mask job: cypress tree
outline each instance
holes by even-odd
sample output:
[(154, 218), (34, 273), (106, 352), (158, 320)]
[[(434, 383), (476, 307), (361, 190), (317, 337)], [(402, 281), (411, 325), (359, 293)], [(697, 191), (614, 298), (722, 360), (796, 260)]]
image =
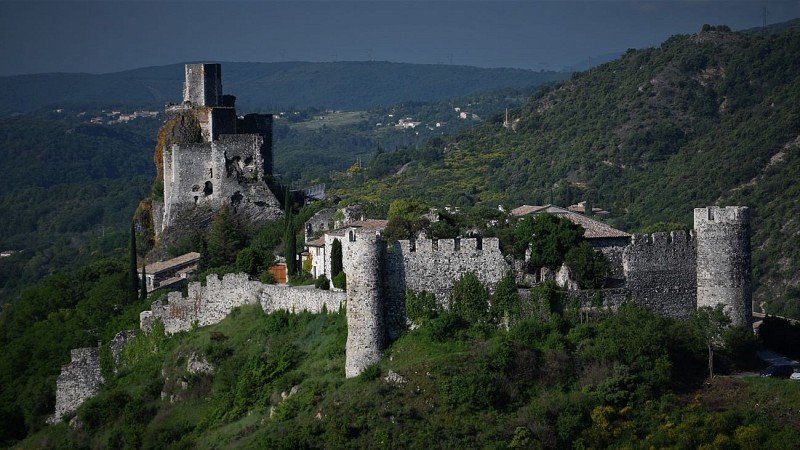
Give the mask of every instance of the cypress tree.
[(139, 296), (140, 300), (144, 301), (147, 297), (147, 285), (145, 265), (143, 261), (141, 272), (140, 296), (139, 294)]
[(137, 301), (139, 284), (137, 266), (137, 254), (136, 243), (135, 224), (131, 222), (130, 240), (129, 249), (129, 271), (128, 278), (129, 282), (128, 289), (128, 303), (134, 303)]
[(285, 203), (286, 223), (286, 227), (284, 235), (284, 255), (286, 259), (287, 277), (292, 276), (296, 274), (295, 260), (296, 254), (296, 236), (294, 230), (290, 196), (287, 188)]
[(338, 239), (334, 239), (331, 248), (331, 280), (343, 271), (343, 258), (342, 247), (341, 243)]

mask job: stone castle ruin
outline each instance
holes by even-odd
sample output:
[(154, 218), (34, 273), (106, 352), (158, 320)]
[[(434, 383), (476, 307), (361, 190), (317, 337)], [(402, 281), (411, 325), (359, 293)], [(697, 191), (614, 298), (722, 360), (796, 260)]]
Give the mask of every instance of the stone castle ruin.
[[(471, 271), (493, 292), (501, 278), (519, 264), (502, 255), (497, 238), (427, 239), (394, 242), (390, 247), (382, 238), (380, 230), (356, 222), (341, 232), (344, 270), (347, 274), (347, 293), (272, 286), (249, 280), (245, 274), (228, 274), (220, 281), (210, 276), (207, 286), (191, 282), (188, 295), (172, 292), (166, 301), (154, 301), (151, 311), (143, 312), (140, 319), (142, 329), (147, 330), (156, 319), (162, 320), (169, 333), (190, 329), (192, 324), (205, 325), (219, 322), (237, 305), (259, 302), (266, 313), (280, 309), (290, 311), (321, 311), (323, 303), (327, 311), (335, 311), (345, 304), (348, 324), (345, 374), (349, 377), (356, 376), (368, 366), (379, 361), (383, 348), (406, 329), (405, 290), (432, 292), (440, 304), (446, 305), (453, 288), (453, 281)], [(709, 207), (695, 209), (695, 230), (688, 232), (680, 231), (647, 235), (637, 234), (615, 246), (602, 242), (598, 250), (611, 256), (612, 273), (622, 273), (621, 286), (602, 290), (570, 291), (569, 295), (587, 306), (600, 294), (604, 308), (614, 309), (624, 302), (631, 302), (667, 317), (686, 318), (699, 306), (713, 306), (722, 303), (735, 326), (748, 326), (751, 321), (749, 223), (749, 209), (745, 207)]]
[(237, 117), (234, 95), (223, 95), (220, 64), (186, 64), (182, 104), (167, 104), (166, 113), (167, 119), (159, 134), (159, 142), (155, 158), (159, 170), (158, 176), (163, 184), (163, 202), (154, 201), (152, 216), (155, 235), (180, 235), (185, 230), (192, 230), (209, 223), (214, 214), (225, 206), (230, 207), (238, 218), (250, 222), (276, 219), (282, 215), (279, 202), (266, 183), (266, 178), (272, 174), (272, 114), (249, 114)]
[[(278, 310), (321, 312), (347, 310), (346, 377), (353, 377), (380, 360), (383, 349), (406, 329), (405, 290), (433, 293), (440, 304), (446, 305), (456, 280), (470, 271), (492, 292), (508, 271), (523, 279), (520, 262), (503, 256), (497, 238), (425, 239), (394, 242), (391, 247), (383, 239), (376, 220), (354, 222), (343, 214), (341, 220), (351, 223), (336, 236), (342, 244), (344, 270), (347, 276), (347, 292), (269, 285), (251, 280), (247, 274), (227, 274), (221, 279), (210, 275), (206, 284), (189, 283), (186, 295), (176, 291), (152, 303), (151, 310), (140, 313), (140, 328), (148, 333), (157, 319), (164, 324), (166, 332), (173, 333), (222, 321), (238, 305), (259, 304), (266, 313)], [(238, 218), (249, 221), (272, 220), (282, 215), (278, 202), (265, 181), (272, 171), (271, 115), (252, 114), (237, 117), (233, 97), (222, 93), (220, 64), (187, 64), (182, 105), (167, 105), (167, 121), (159, 133), (156, 160), (163, 185), (163, 201), (152, 202), (152, 226), (161, 243), (205, 226), (220, 209), (229, 206)], [(735, 326), (747, 326), (751, 323), (750, 212), (746, 206), (695, 208), (693, 231), (631, 236), (624, 232), (601, 236), (590, 243), (608, 258), (615, 288), (598, 291), (604, 308), (612, 308), (629, 301), (665, 316), (687, 318), (697, 307), (723, 305)], [(102, 379), (96, 349), (76, 349), (58, 381), (55, 421), (77, 408), (85, 399), (95, 394)], [(569, 293), (588, 307), (598, 292), (574, 290)], [(319, 218), (319, 224), (305, 231), (310, 235), (336, 220), (335, 211)], [(315, 254), (329, 259), (332, 240), (326, 235)], [(326, 275), (331, 267), (326, 259), (313, 265)]]
[[(622, 254), (621, 258), (608, 258), (622, 267), (615, 270), (623, 274), (623, 286), (601, 291), (604, 306), (613, 309), (625, 302), (631, 302), (667, 317), (687, 318), (697, 307), (723, 305), (734, 326), (750, 326), (752, 313), (751, 295), (749, 207), (709, 207), (694, 209), (695, 229), (690, 232), (655, 233), (651, 235), (633, 235), (628, 243), (617, 247), (604, 245), (598, 250), (612, 256)], [(379, 361), (383, 346), (401, 333), (405, 326), (404, 307), (404, 288), (434, 293), (441, 304), (452, 292), (453, 281), (465, 273), (473, 271), (492, 292), (504, 274), (513, 269), (514, 263), (505, 259), (501, 253), (496, 239), (419, 240), (414, 243), (399, 241), (389, 250), (378, 232), (351, 227), (347, 232), (347, 242), (342, 242), (347, 279), (347, 303), (348, 337), (346, 351), (346, 377), (356, 376), (368, 366)], [(570, 292), (573, 297), (587, 300), (597, 294), (595, 290)]]

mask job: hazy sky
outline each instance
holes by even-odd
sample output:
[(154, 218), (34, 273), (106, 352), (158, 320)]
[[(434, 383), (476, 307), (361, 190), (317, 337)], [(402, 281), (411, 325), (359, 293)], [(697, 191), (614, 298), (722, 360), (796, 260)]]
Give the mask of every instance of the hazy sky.
[(656, 46), (673, 34), (698, 32), (703, 23), (728, 25), (735, 30), (760, 26), (764, 6), (769, 24), (800, 17), (800, 0), (784, 1), (671, 0), (661, 1), (647, 0), (473, 1), (451, 0), (406, 1), (390, 0), (369, 1), (256, 1), (146, 1), (15, 1), (0, 0), (0, 75), (46, 72), (76, 72), (105, 73), (140, 67), (191, 61), (320, 61), (375, 60), (557, 70), (593, 57), (640, 47)]

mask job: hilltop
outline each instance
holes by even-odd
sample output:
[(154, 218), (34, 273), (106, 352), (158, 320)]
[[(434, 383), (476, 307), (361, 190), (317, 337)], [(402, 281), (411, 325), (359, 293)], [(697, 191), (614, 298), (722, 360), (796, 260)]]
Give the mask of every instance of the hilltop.
[[(512, 87), (518, 88), (534, 86), (566, 78), (566, 74), (555, 72), (536, 72), (518, 69), (487, 69), (474, 67), (381, 62), (343, 62), (321, 63), (302, 62), (260, 63), (226, 62), (225, 90), (240, 97), (239, 108), (250, 111), (273, 112), (319, 107), (334, 109), (361, 110), (410, 101), (422, 102), (447, 99), (480, 92)], [(88, 105), (105, 108), (124, 106), (161, 109), (166, 102), (176, 100), (175, 92), (181, 93), (183, 77), (183, 63), (107, 74), (56, 73), (0, 77), (0, 114), (24, 113), (46, 108), (75, 108)]]
[(453, 139), (447, 139), (417, 150), (377, 155), (362, 174), (342, 180), (340, 194), (366, 200), (418, 197), (431, 203), (486, 206), (552, 203), (566, 205), (585, 200), (612, 212), (611, 224), (631, 232), (659, 222), (691, 223), (686, 211), (707, 204), (741, 204), (753, 207), (753, 249), (756, 311), (762, 304), (768, 312), (800, 316), (799, 248), (785, 243), (796, 242), (799, 229), (797, 198), (800, 193), (800, 66), (800, 33), (796, 29), (772, 34), (730, 32), (724, 27), (709, 27), (703, 32), (672, 37), (657, 48), (627, 51), (620, 59), (574, 75), (570, 80), (537, 93), (527, 104), (511, 113), (507, 127), (499, 115)]

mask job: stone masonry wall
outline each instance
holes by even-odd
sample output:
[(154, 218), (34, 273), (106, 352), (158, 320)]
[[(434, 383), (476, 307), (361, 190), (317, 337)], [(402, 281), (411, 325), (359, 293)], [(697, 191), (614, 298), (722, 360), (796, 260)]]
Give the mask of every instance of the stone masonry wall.
[(697, 300), (696, 291), (696, 272), (695, 239), (693, 234), (674, 230), (671, 234), (655, 232), (652, 236), (639, 234), (633, 235), (630, 245), (623, 251), (623, 268), (626, 279), (626, 288), (631, 292), (631, 300), (638, 305), (667, 317), (686, 318), (696, 307)]
[(55, 414), (48, 422), (53, 423), (60, 422), (64, 416), (75, 411), (86, 399), (95, 396), (104, 380), (101, 371), (98, 348), (79, 348), (71, 350), (71, 362), (63, 367), (57, 381)]
[(719, 303), (723, 304), (734, 326), (750, 326), (752, 317), (750, 233), (750, 212), (748, 207), (709, 207), (694, 209), (694, 226), (697, 233), (697, 305), (714, 307)]
[(236, 307), (248, 304), (260, 304), (265, 312), (269, 313), (277, 310), (321, 312), (324, 305), (327, 310), (333, 312), (338, 311), (345, 298), (344, 293), (303, 288), (293, 288), (285, 286), (268, 285), (257, 281), (250, 280), (248, 274), (225, 274), (221, 281), (216, 275), (209, 275), (205, 287), (198, 282), (189, 283), (186, 297), (179, 292), (169, 293), (166, 301), (158, 300), (152, 303), (150, 311), (143, 311), (140, 315), (140, 328), (146, 332), (150, 331), (154, 322), (161, 319), (167, 333), (174, 333), (191, 329), (193, 325), (204, 326), (220, 322)]
[(385, 341), (384, 309), (381, 273), (381, 259), (384, 243), (374, 230), (364, 230), (352, 228), (346, 231), (347, 246), (343, 248), (343, 267), (347, 277), (347, 313), (348, 333), (346, 347), (345, 375), (349, 378), (357, 376), (370, 365), (380, 361), (382, 348)]
[(424, 239), (412, 243), (404, 240), (399, 242), (399, 248), (395, 247), (395, 255), (398, 251), (401, 257), (395, 257), (394, 264), (398, 265), (402, 261), (403, 267), (392, 267), (391, 270), (403, 270), (406, 286), (416, 292), (426, 291), (434, 294), (440, 304), (446, 305), (453, 288), (453, 281), (458, 279), (467, 272), (473, 272), (483, 284), (493, 292), (497, 284), (507, 272), (511, 271), (512, 267), (505, 259), (500, 250), (498, 238), (467, 238), (463, 239), (442, 239), (438, 240)]

